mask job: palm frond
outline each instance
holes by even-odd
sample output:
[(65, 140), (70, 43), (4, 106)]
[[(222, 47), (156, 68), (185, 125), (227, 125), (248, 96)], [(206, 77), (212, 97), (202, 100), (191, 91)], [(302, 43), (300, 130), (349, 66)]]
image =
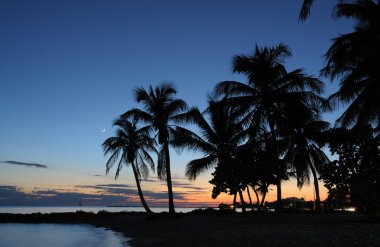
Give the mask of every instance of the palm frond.
[(314, 1), (315, 0), (304, 0), (299, 14), (299, 21), (303, 22), (304, 21), (307, 19), (310, 14), (310, 12), (312, 5)]
[(135, 95), (135, 100), (138, 102), (144, 101), (145, 102), (150, 100), (150, 96), (149, 95), (143, 87), (138, 87), (133, 90), (134, 97)]
[(145, 160), (152, 171), (155, 172), (155, 164), (151, 156), (147, 151), (143, 150), (141, 150), (142, 154), (141, 156), (143, 157), (143, 160)]
[[(368, 99), (375, 99), (379, 96), (375, 96), (375, 98), (370, 96), (370, 95), (375, 92), (371, 91), (373, 90), (367, 89), (355, 98), (348, 107), (345, 111), (336, 121), (336, 126), (340, 126), (347, 127), (351, 126), (358, 121), (359, 116), (365, 112), (370, 113), (367, 111), (369, 106), (370, 109), (372, 104), (375, 102), (369, 101), (372, 102), (368, 104)], [(367, 117), (366, 122), (368, 122), (368, 114)]]
[(213, 166), (215, 165), (217, 159), (215, 156), (211, 155), (202, 158), (193, 160), (188, 163), (186, 167), (186, 177), (191, 180), (195, 180), (198, 175), (203, 172), (209, 169)]
[(120, 154), (120, 150), (115, 150), (112, 154), (108, 160), (106, 164), (106, 174), (108, 174), (110, 169), (112, 168), (114, 164), (118, 159)]
[(136, 164), (137, 164), (136, 168), (138, 171), (139, 176), (140, 180), (143, 179), (147, 179), (149, 176), (149, 169), (145, 162), (144, 156), (139, 152), (136, 158)]
[(181, 151), (181, 150), (186, 149), (194, 151), (200, 151), (204, 153), (205, 154), (209, 154), (215, 152), (215, 148), (206, 140), (204, 140), (199, 136), (193, 132), (184, 128), (177, 126), (176, 128), (171, 130), (171, 134), (173, 137), (171, 141), (171, 145), (175, 148)]
[(158, 97), (157, 92), (161, 92), (159, 93), (161, 97), (170, 97), (176, 94), (177, 92), (176, 88), (175, 87), (172, 83), (166, 82), (162, 82), (156, 89), (156, 94)]
[(117, 137), (110, 137), (104, 141), (102, 145), (103, 149), (104, 155), (108, 155), (110, 152), (114, 152), (121, 146), (123, 142)]
[(319, 169), (320, 171), (320, 168), (327, 165), (331, 162), (326, 154), (321, 149), (314, 145), (311, 145), (309, 148), (310, 151), (313, 164), (312, 163), (317, 173)]
[(115, 180), (119, 177), (120, 173), (120, 172), (122, 169), (124, 164), (128, 164), (126, 162), (126, 154), (124, 151), (121, 155), (121, 157), (119, 161), (115, 175)]
[(169, 120), (174, 120), (176, 115), (181, 113), (187, 109), (187, 105), (184, 100), (176, 99), (172, 101), (167, 105), (167, 113), (169, 117)]
[(364, 23), (368, 22), (374, 19), (378, 18), (378, 14), (380, 9), (380, 6), (373, 1), (371, 0), (358, 0), (360, 1), (356, 1), (353, 3), (341, 3), (336, 5), (333, 12), (336, 17), (347, 17), (352, 18), (359, 22)]
[(274, 65), (279, 65), (283, 64), (285, 59), (289, 58), (292, 56), (292, 52), (289, 46), (288, 46), (283, 43), (281, 43), (276, 46), (270, 48), (269, 53), (270, 61), (274, 62), (276, 64)]
[(192, 108), (185, 114), (187, 115), (183, 115), (183, 121), (194, 124), (198, 127), (201, 134), (203, 138), (211, 142), (216, 139), (214, 131), (203, 115), (199, 110), (198, 108)]
[(157, 174), (159, 179), (161, 180), (165, 180), (166, 178), (166, 158), (165, 151), (163, 147), (162, 145), (158, 154), (157, 169)]
[(324, 83), (317, 78), (310, 76), (306, 76), (301, 69), (297, 69), (286, 74), (286, 75), (279, 79), (277, 83), (281, 86), (281, 90), (284, 91), (305, 91), (305, 90), (309, 91), (309, 90), (317, 94), (322, 94), (324, 89)]
[(153, 122), (153, 116), (147, 112), (143, 111), (139, 109), (135, 108), (135, 109), (130, 110), (121, 115), (121, 118), (131, 119), (137, 119), (145, 123), (149, 123), (148, 124)]

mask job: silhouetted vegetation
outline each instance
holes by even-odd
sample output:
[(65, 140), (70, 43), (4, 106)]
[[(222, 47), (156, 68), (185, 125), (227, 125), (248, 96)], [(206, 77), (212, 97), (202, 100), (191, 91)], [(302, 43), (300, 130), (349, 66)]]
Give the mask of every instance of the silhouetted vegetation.
[[(239, 193), (240, 199), (244, 205), (244, 200), (241, 190), (246, 187), (242, 184), (243, 172), (239, 163), (238, 151), (243, 142), (246, 138), (247, 134), (238, 122), (239, 112), (225, 101), (219, 101), (209, 100), (209, 106), (203, 114), (195, 107), (182, 116), (183, 122), (196, 124), (202, 135), (201, 136), (182, 128), (177, 127), (172, 144), (176, 147), (180, 149), (186, 148), (202, 152), (205, 156), (199, 159), (190, 161), (187, 165), (186, 176), (190, 179), (195, 180), (200, 173), (213, 167), (217, 167), (213, 173), (214, 179), (209, 182), (214, 185), (212, 196), (214, 199), (222, 192), (233, 194)], [(208, 116), (209, 121), (205, 118)]]
[(173, 197), (170, 164), (170, 159), (169, 146), (172, 132), (174, 131), (174, 127), (172, 124), (177, 121), (177, 115), (188, 108), (183, 100), (175, 98), (176, 91), (172, 85), (164, 83), (154, 89), (151, 86), (147, 92), (144, 88), (136, 88), (134, 91), (136, 101), (142, 103), (144, 108), (143, 110), (139, 109), (133, 109), (126, 112), (121, 117), (128, 119), (130, 118), (139, 120), (147, 124), (144, 128), (147, 128), (155, 132), (160, 149), (158, 153), (157, 170), (158, 177), (167, 181), (169, 201), (169, 212), (174, 213), (175, 211)]
[[(242, 211), (246, 211), (246, 203), (242, 192), (247, 192), (250, 207), (259, 211), (263, 209), (269, 186), (273, 185), (277, 187), (276, 210), (282, 211), (281, 182), (295, 177), (299, 188), (313, 180), (316, 195), (315, 210), (322, 210), (322, 205), (319, 192), (318, 179), (322, 180), (329, 191), (328, 199), (324, 204), (326, 209), (343, 208), (350, 205), (363, 212), (374, 212), (380, 209), (379, 181), (380, 177), (380, 148), (379, 141), (380, 119), (380, 19), (380, 3), (370, 0), (358, 0), (351, 3), (338, 3), (333, 11), (337, 18), (345, 17), (355, 19), (355, 30), (351, 33), (342, 35), (334, 39), (332, 45), (325, 55), (326, 61), (320, 75), (328, 77), (332, 80), (339, 79), (340, 89), (326, 99), (322, 96), (325, 84), (318, 78), (305, 74), (303, 69), (287, 70), (284, 61), (291, 58), (291, 49), (283, 43), (272, 47), (256, 47), (252, 55), (241, 55), (233, 57), (233, 72), (246, 76), (246, 82), (224, 81), (216, 85), (209, 99), (207, 108), (203, 111), (195, 107), (188, 109), (185, 101), (175, 98), (176, 90), (170, 84), (162, 84), (147, 91), (143, 88), (137, 88), (134, 92), (136, 101), (142, 103), (144, 109), (132, 109), (121, 115), (120, 120), (131, 125), (135, 131), (145, 131), (151, 140), (150, 145), (156, 142), (159, 147), (157, 166), (158, 177), (167, 181), (170, 213), (174, 213), (174, 207), (170, 168), (169, 146), (181, 151), (190, 150), (201, 153), (202, 157), (188, 162), (185, 175), (191, 180), (195, 180), (200, 173), (214, 169), (211, 173), (213, 177), (209, 182), (213, 185), (212, 198), (216, 198), (222, 193), (234, 195), (232, 206), (240, 204), (235, 200), (239, 197)], [(125, 150), (119, 164), (118, 174), (122, 164), (131, 163), (134, 170), (137, 184), (140, 176), (139, 170), (145, 159), (153, 166), (151, 158), (145, 151), (143, 156), (129, 156), (136, 153), (136, 147), (127, 152), (129, 143), (118, 143), (120, 150)], [(344, 104), (348, 107), (337, 120), (333, 129), (322, 118), (323, 112), (335, 110), (339, 104)], [(305, 0), (299, 17), (302, 22), (308, 17), (313, 1)], [(326, 146), (339, 158), (331, 162), (322, 149)], [(193, 124), (198, 130), (193, 132), (183, 126)], [(107, 168), (115, 161), (112, 154)], [(141, 129), (136, 129), (137, 119), (141, 125)], [(222, 205), (221, 210), (232, 210)], [(140, 192), (141, 202), (145, 203)]]
[[(294, 171), (293, 175), (297, 178), (298, 186), (302, 187), (303, 183), (309, 179), (309, 170), (315, 171), (314, 159), (322, 160), (322, 152), (317, 153), (315, 145), (311, 144), (312, 134), (316, 135), (322, 128), (326, 128), (326, 124), (320, 121), (320, 111), (325, 100), (319, 95), (323, 90), (323, 83), (316, 78), (304, 74), (301, 68), (288, 72), (284, 65), (284, 59), (291, 57), (291, 51), (285, 44), (272, 47), (257, 48), (252, 56), (236, 56), (233, 61), (234, 71), (245, 75), (248, 80), (247, 84), (239, 82), (228, 81), (219, 83), (215, 89), (217, 95), (223, 95), (226, 101), (240, 112), (240, 123), (245, 129), (249, 136), (247, 146), (256, 146), (256, 150), (261, 147), (261, 161), (267, 160), (267, 163), (259, 162), (259, 166), (271, 166), (271, 178), (275, 180), (277, 188), (277, 209), (281, 211), (281, 181), (288, 179), (289, 175)], [(255, 157), (245, 157), (245, 163), (255, 159)], [(245, 153), (252, 153), (253, 147)], [(251, 183), (256, 181), (247, 181)]]
[(140, 184), (141, 178), (147, 178), (149, 175), (149, 170), (148, 166), (154, 171), (155, 166), (152, 158), (149, 153), (152, 151), (156, 152), (154, 139), (150, 138), (151, 128), (145, 128), (137, 129), (137, 119), (131, 122), (124, 118), (119, 118), (114, 121), (114, 126), (117, 126), (116, 136), (108, 138), (103, 144), (104, 151), (104, 155), (111, 154), (106, 166), (106, 172), (107, 174), (114, 164), (118, 162), (117, 171), (116, 169), (115, 179), (117, 179), (124, 164), (125, 165), (131, 165), (138, 190), (139, 196), (143, 206), (147, 213), (152, 213), (144, 199)]
[(348, 127), (372, 124), (376, 127), (379, 127), (380, 115), (380, 75), (379, 71), (380, 41), (380, 2), (358, 0), (351, 4), (338, 4), (334, 12), (337, 17), (344, 17), (356, 20), (354, 32), (342, 35), (334, 39), (332, 45), (325, 55), (326, 59), (326, 66), (322, 69), (322, 74), (328, 76), (332, 79), (336, 78), (340, 78), (340, 87), (338, 91), (330, 96), (329, 100), (335, 107), (337, 103), (349, 104), (344, 113), (338, 118), (336, 122), (338, 126)]
[(331, 152), (339, 156), (338, 160), (333, 161), (328, 165), (322, 166), (321, 173), (321, 177), (329, 191), (326, 206), (329, 208), (345, 208), (355, 206), (360, 212), (375, 212), (380, 210), (380, 186), (378, 181), (380, 180), (380, 168), (379, 164), (380, 156), (380, 141), (379, 136), (375, 136), (373, 128), (369, 126), (365, 128), (351, 130), (345, 129), (334, 129), (330, 131), (329, 144)]

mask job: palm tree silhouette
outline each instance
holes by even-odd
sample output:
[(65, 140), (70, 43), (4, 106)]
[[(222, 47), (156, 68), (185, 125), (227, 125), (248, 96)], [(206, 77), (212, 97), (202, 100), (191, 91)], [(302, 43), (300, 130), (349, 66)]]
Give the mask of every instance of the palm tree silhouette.
[(137, 109), (133, 109), (126, 112), (121, 116), (128, 118), (136, 118), (148, 124), (147, 126), (157, 132), (158, 142), (161, 146), (158, 156), (157, 172), (160, 179), (166, 179), (168, 188), (169, 206), (169, 213), (175, 213), (170, 166), (170, 155), (169, 151), (170, 137), (171, 130), (174, 130), (174, 125), (171, 124), (176, 121), (176, 116), (187, 109), (187, 105), (183, 100), (175, 98), (176, 91), (174, 87), (166, 82), (153, 89), (151, 85), (148, 92), (143, 88), (136, 88), (134, 91), (134, 95), (137, 102), (141, 102), (144, 106), (144, 110)]
[[(186, 171), (186, 175), (190, 180), (195, 180), (199, 174), (213, 167), (218, 167), (213, 177), (220, 177), (221, 183), (226, 183), (231, 194), (239, 194), (244, 210), (244, 201), (241, 189), (241, 182), (239, 174), (241, 171), (236, 158), (238, 148), (246, 138), (246, 133), (238, 122), (239, 113), (237, 112), (224, 101), (216, 101), (210, 98), (208, 107), (202, 115), (198, 108), (193, 108), (178, 118), (183, 122), (195, 124), (198, 128), (200, 132), (200, 136), (189, 130), (179, 127), (177, 127), (173, 133), (173, 146), (180, 150), (187, 149), (195, 151), (199, 151), (205, 155), (201, 158), (192, 160), (187, 164)], [(218, 195), (213, 195), (214, 198)]]
[(305, 182), (309, 184), (310, 178), (310, 173), (312, 174), (313, 178), (316, 196), (316, 209), (317, 211), (321, 210), (321, 205), (317, 173), (321, 166), (328, 165), (330, 162), (325, 153), (319, 148), (319, 144), (323, 143), (322, 138), (324, 132), (329, 130), (329, 123), (324, 121), (320, 120), (318, 116), (313, 116), (306, 119), (302, 116), (302, 111), (296, 109), (295, 114), (298, 114), (298, 120), (296, 117), (292, 118), (299, 121), (294, 121), (287, 127), (285, 127), (286, 132), (282, 134), (284, 135), (288, 146), (284, 157), (284, 161), (295, 170), (295, 176), (297, 179), (297, 186), (301, 189)]
[(104, 141), (102, 145), (105, 155), (111, 154), (106, 164), (106, 173), (108, 174), (110, 170), (116, 162), (118, 164), (115, 176), (115, 180), (118, 178), (123, 165), (131, 165), (135, 179), (140, 199), (143, 206), (147, 213), (152, 213), (145, 200), (141, 189), (140, 182), (141, 178), (146, 179), (149, 175), (149, 170), (148, 166), (153, 170), (155, 169), (153, 160), (149, 153), (151, 151), (156, 152), (155, 145), (155, 141), (150, 136), (150, 128), (144, 128), (138, 129), (136, 125), (137, 121), (131, 122), (124, 118), (119, 118), (115, 120), (113, 125), (118, 127), (117, 128), (114, 136), (109, 138)]
[(336, 120), (336, 125), (342, 127), (363, 126), (369, 123), (380, 124), (380, 76), (379, 72), (380, 64), (378, 59), (380, 55), (380, 1), (375, 2), (371, 0), (356, 1), (352, 4), (338, 4), (335, 9), (335, 15), (339, 17), (353, 18), (356, 22), (354, 31), (334, 39), (332, 45), (325, 55), (326, 59), (326, 65), (322, 71), (322, 75), (329, 76), (331, 80), (338, 77), (340, 78), (340, 87), (338, 91), (330, 96), (329, 100), (335, 108), (339, 103), (349, 104), (347, 110)]
[[(239, 73), (244, 74), (248, 80), (247, 84), (234, 81), (226, 81), (219, 83), (215, 88), (216, 95), (224, 95), (228, 98), (228, 102), (240, 109), (242, 117), (242, 126), (254, 126), (267, 132), (266, 136), (270, 137), (269, 145), (273, 155), (279, 157), (284, 151), (278, 140), (281, 138), (279, 128), (283, 120), (288, 118), (287, 113), (291, 112), (294, 106), (303, 106), (308, 109), (319, 109), (325, 100), (319, 95), (323, 90), (323, 83), (316, 78), (304, 74), (302, 69), (297, 69), (288, 73), (283, 63), (285, 59), (291, 57), (291, 51), (285, 44), (280, 44), (274, 47), (269, 47), (259, 48), (257, 45), (253, 56), (235, 56), (233, 60), (233, 71)], [(279, 173), (277, 175), (277, 209), (281, 210), (281, 181), (284, 177), (284, 162), (275, 162)]]

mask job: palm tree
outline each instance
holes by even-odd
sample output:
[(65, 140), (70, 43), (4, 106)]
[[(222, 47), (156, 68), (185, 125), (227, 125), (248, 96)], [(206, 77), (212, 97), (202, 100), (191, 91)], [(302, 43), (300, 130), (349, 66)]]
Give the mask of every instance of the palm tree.
[(312, 174), (314, 183), (316, 198), (316, 209), (318, 212), (321, 208), (318, 179), (317, 174), (321, 167), (330, 163), (329, 159), (323, 151), (319, 147), (324, 130), (325, 131), (329, 130), (329, 123), (320, 120), (318, 116), (314, 116), (311, 118), (303, 119), (301, 111), (297, 111), (298, 117), (294, 117), (297, 121), (293, 121), (286, 127), (284, 135), (288, 144), (284, 158), (285, 161), (292, 167), (295, 172), (295, 176), (297, 180), (297, 185), (300, 189), (305, 183), (309, 183), (310, 179), (310, 173)]
[[(236, 157), (238, 148), (246, 138), (246, 134), (243, 130), (242, 126), (237, 122), (238, 113), (224, 101), (217, 102), (217, 101), (210, 99), (208, 109), (202, 114), (198, 108), (193, 108), (178, 118), (183, 122), (195, 124), (198, 127), (201, 134), (200, 136), (189, 130), (178, 127), (173, 132), (173, 146), (180, 150), (187, 149), (195, 151), (200, 151), (204, 156), (201, 158), (192, 160), (187, 164), (186, 171), (186, 176), (191, 180), (195, 180), (199, 174), (213, 167), (217, 167), (214, 173), (214, 189), (213, 198), (226, 189), (229, 189), (231, 194), (239, 194), (244, 211), (244, 201), (241, 189), (241, 167), (237, 167), (238, 162)], [(219, 188), (223, 185), (223, 189)]]
[(380, 124), (380, 65), (379, 61), (380, 53), (380, 1), (364, 0), (358, 0), (351, 4), (338, 4), (335, 9), (335, 15), (339, 17), (353, 18), (356, 22), (354, 31), (334, 39), (332, 45), (325, 55), (326, 59), (326, 65), (322, 71), (322, 75), (329, 76), (331, 80), (336, 78), (340, 78), (340, 87), (338, 91), (330, 96), (329, 100), (334, 107), (340, 103), (349, 104), (344, 113), (337, 119), (336, 124), (339, 127), (350, 127), (354, 126), (359, 127), (368, 124)]
[[(241, 122), (243, 126), (254, 126), (264, 130), (265, 134), (269, 138), (266, 142), (270, 147), (272, 154), (280, 157), (284, 151), (278, 141), (280, 137), (278, 134), (278, 129), (282, 121), (287, 118), (286, 113), (290, 111), (296, 105), (302, 105), (309, 109), (319, 109), (324, 100), (319, 94), (323, 92), (323, 83), (316, 78), (304, 74), (302, 69), (297, 69), (288, 73), (284, 65), (284, 60), (292, 55), (289, 48), (282, 43), (274, 47), (269, 47), (259, 48), (257, 45), (253, 56), (235, 56), (233, 60), (233, 71), (244, 75), (249, 79), (247, 84), (234, 81), (225, 81), (218, 84), (215, 89), (216, 95), (225, 95), (230, 103), (241, 110), (242, 120)], [(276, 164), (278, 172), (277, 177), (277, 208), (281, 210), (281, 180), (284, 178), (283, 173), (284, 172), (283, 165), (285, 164), (276, 158)]]
[(111, 154), (106, 164), (106, 173), (108, 174), (110, 170), (115, 163), (119, 163), (116, 170), (115, 179), (117, 179), (121, 170), (124, 165), (131, 165), (137, 186), (139, 196), (143, 206), (147, 213), (152, 213), (145, 200), (144, 199), (140, 184), (141, 177), (145, 179), (149, 176), (149, 170), (148, 166), (154, 171), (154, 163), (152, 158), (149, 153), (150, 150), (156, 152), (154, 140), (150, 138), (150, 128), (145, 128), (137, 129), (136, 121), (131, 122), (124, 118), (119, 118), (114, 121), (114, 126), (117, 126), (116, 135), (105, 140), (102, 145), (105, 155)]
[(146, 123), (148, 127), (156, 131), (158, 142), (161, 146), (158, 156), (157, 172), (160, 179), (166, 179), (168, 188), (169, 206), (169, 213), (175, 213), (173, 197), (170, 163), (169, 143), (171, 138), (170, 137), (171, 130), (174, 130), (174, 125), (171, 124), (175, 122), (176, 116), (187, 109), (187, 104), (182, 100), (175, 98), (177, 92), (173, 86), (167, 83), (164, 83), (153, 89), (151, 85), (148, 92), (143, 88), (139, 87), (134, 90), (134, 94), (136, 101), (143, 104), (144, 108), (143, 110), (139, 109), (133, 109), (126, 112), (121, 116), (128, 118), (136, 118)]

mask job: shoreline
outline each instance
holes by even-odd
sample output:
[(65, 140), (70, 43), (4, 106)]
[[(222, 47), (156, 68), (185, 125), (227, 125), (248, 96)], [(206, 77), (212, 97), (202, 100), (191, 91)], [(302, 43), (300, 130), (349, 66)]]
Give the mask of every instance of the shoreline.
[(227, 214), (205, 213), (179, 213), (171, 216), (167, 213), (155, 214), (149, 216), (145, 213), (132, 212), (122, 213), (101, 213), (97, 214), (82, 212), (74, 213), (28, 214), (0, 214), (0, 223), (46, 223), (69, 224), (90, 224), (96, 227), (104, 227), (120, 233), (124, 236), (133, 239), (128, 243), (134, 246), (269, 246), (293, 246), (297, 244), (301, 246), (380, 246), (380, 221), (378, 217), (349, 213), (336, 213), (332, 214), (326, 213), (283, 213), (279, 215), (268, 213), (231, 213)]

